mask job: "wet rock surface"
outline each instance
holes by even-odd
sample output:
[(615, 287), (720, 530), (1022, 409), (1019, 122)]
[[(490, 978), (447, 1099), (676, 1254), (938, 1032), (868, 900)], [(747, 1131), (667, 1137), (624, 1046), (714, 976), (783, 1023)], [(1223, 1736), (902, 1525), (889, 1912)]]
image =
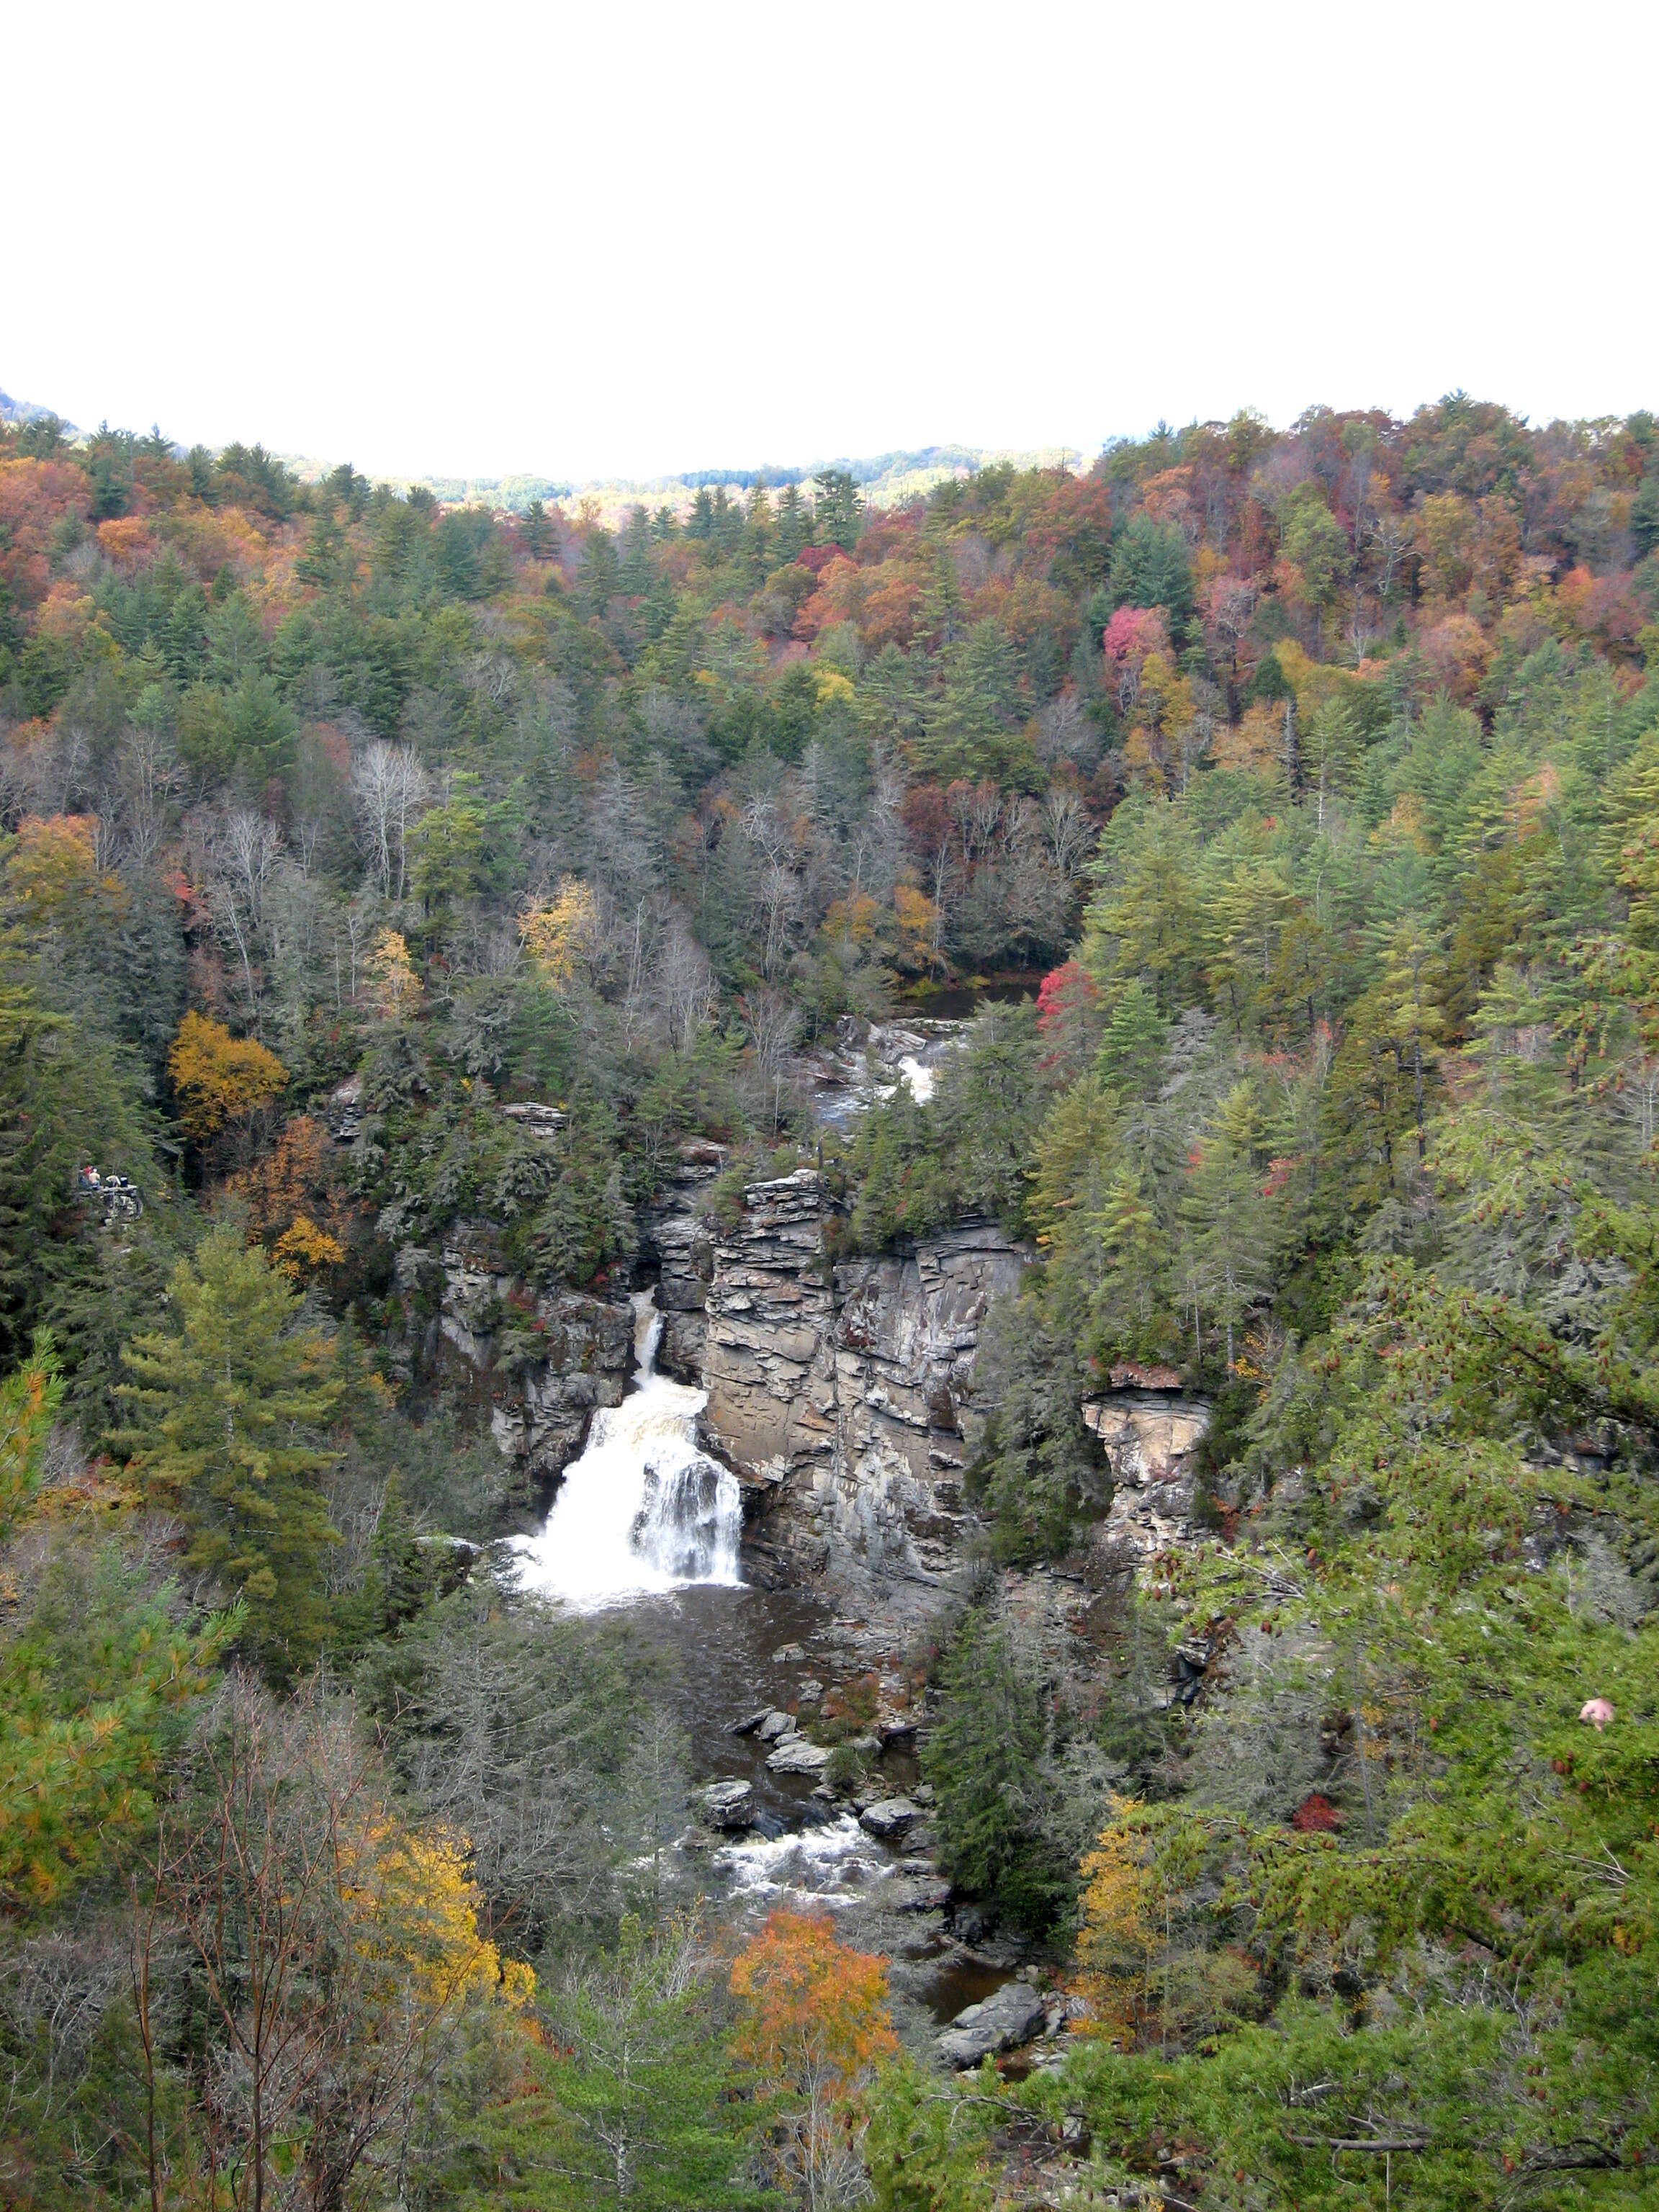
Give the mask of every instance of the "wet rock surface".
[(753, 1785), (745, 1779), (730, 1779), (709, 1784), (698, 1793), (699, 1809), (705, 1825), (721, 1831), (746, 1829), (753, 1824), (756, 1810)]
[(400, 1379), (423, 1388), (434, 1382), (488, 1423), (496, 1448), (526, 1478), (524, 1490), (557, 1474), (584, 1449), (594, 1410), (620, 1404), (634, 1365), (634, 1316), (625, 1297), (539, 1287), (519, 1276), (506, 1263), (496, 1231), (489, 1223), (462, 1221), (453, 1224), (438, 1249), (410, 1244), (399, 1248), (394, 1261), (394, 1284), (406, 1321), (387, 1340), (391, 1365)]
[(792, 1734), (782, 1738), (767, 1759), (768, 1767), (775, 1773), (818, 1775), (828, 1766), (832, 1754), (830, 1749), (813, 1743), (798, 1734)]
[(895, 1797), (880, 1800), (865, 1808), (860, 1814), (860, 1823), (868, 1832), (884, 1841), (890, 1841), (899, 1837), (921, 1817), (921, 1809), (907, 1798)]
[(680, 1146), (677, 1158), (662, 1179), (655, 1202), (638, 1213), (641, 1270), (657, 1273), (656, 1302), (665, 1318), (658, 1358), (660, 1368), (676, 1380), (702, 1386), (707, 1333), (706, 1302), (714, 1266), (714, 1234), (702, 1209), (708, 1190), (726, 1164), (726, 1147), (707, 1141), (690, 1141)]

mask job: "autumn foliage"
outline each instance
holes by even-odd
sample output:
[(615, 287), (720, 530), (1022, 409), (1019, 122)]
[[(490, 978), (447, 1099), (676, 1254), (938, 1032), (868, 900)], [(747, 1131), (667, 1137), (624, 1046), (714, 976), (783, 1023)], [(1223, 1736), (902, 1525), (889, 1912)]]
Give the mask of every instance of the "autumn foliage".
[(599, 926), (597, 902), (591, 886), (568, 875), (562, 879), (553, 901), (534, 904), (520, 921), (520, 934), (526, 949), (550, 985), (562, 991), (597, 948)]
[(800, 2087), (811, 2079), (826, 2077), (849, 2089), (869, 2066), (896, 2048), (886, 2006), (887, 1966), (884, 1958), (855, 1951), (840, 1943), (828, 1919), (781, 1911), (769, 1915), (763, 1929), (740, 1953), (732, 1969), (731, 1986), (744, 2008), (736, 2049), (766, 2078)]
[(827, 1919), (781, 1911), (773, 1913), (732, 1965), (731, 1987), (743, 2007), (734, 2055), (756, 2071), (772, 2112), (771, 2160), (780, 2179), (813, 2208), (853, 2202), (862, 2184), (863, 2094), (876, 2063), (897, 2051), (886, 2006), (887, 1961), (842, 1945)]
[(226, 1026), (192, 1010), (185, 1014), (169, 1056), (168, 1067), (178, 1098), (181, 1127), (199, 1143), (208, 1140), (228, 1123), (269, 1103), (283, 1090), (289, 1073), (283, 1062), (256, 1040), (234, 1037)]

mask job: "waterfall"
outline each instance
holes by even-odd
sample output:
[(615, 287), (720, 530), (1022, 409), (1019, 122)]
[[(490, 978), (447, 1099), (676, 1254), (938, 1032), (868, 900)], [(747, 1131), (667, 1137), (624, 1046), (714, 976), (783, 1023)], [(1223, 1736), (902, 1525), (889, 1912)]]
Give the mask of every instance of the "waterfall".
[(654, 1364), (663, 1323), (651, 1291), (635, 1297), (635, 1386), (618, 1407), (595, 1412), (585, 1453), (568, 1466), (545, 1524), (538, 1534), (514, 1541), (520, 1585), (590, 1609), (694, 1583), (738, 1585), (742, 1493), (734, 1474), (696, 1448), (694, 1428), (707, 1395), (657, 1375)]

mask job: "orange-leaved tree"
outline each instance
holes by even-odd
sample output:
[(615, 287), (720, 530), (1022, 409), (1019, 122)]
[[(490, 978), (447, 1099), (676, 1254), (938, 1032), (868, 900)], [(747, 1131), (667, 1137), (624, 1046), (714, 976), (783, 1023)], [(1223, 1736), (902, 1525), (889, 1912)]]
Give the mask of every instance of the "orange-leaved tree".
[(246, 1207), (249, 1237), (265, 1243), (276, 1267), (293, 1280), (306, 1279), (320, 1267), (338, 1265), (345, 1257), (344, 1237), (350, 1220), (350, 1199), (339, 1167), (340, 1154), (325, 1123), (310, 1115), (290, 1115), (267, 1152), (245, 1170), (230, 1177), (228, 1188)]
[(775, 1911), (734, 1960), (730, 1984), (743, 2008), (734, 2048), (777, 2100), (772, 2147), (781, 2179), (800, 2191), (811, 2209), (848, 2201), (848, 2188), (863, 2174), (860, 2147), (865, 2123), (861, 2096), (876, 2061), (897, 2051), (886, 2002), (887, 1961), (841, 1944), (828, 1918)]
[(283, 1062), (256, 1040), (234, 1037), (225, 1026), (192, 1010), (185, 1014), (169, 1054), (168, 1067), (179, 1103), (179, 1118), (187, 1134), (199, 1142), (207, 1142), (228, 1122), (240, 1118), (275, 1097), (287, 1084), (288, 1072)]

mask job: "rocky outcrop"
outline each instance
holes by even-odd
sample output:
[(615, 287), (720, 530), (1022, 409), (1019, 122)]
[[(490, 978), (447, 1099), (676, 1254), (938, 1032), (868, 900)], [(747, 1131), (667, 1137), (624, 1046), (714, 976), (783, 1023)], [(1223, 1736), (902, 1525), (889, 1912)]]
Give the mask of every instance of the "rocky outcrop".
[(1109, 1510), (1095, 1538), (1096, 1547), (1109, 1569), (1118, 1572), (1135, 1571), (1160, 1553), (1194, 1542), (1198, 1450), (1210, 1426), (1210, 1408), (1178, 1395), (1180, 1378), (1171, 1370), (1114, 1370), (1128, 1382), (1153, 1382), (1164, 1387), (1121, 1389), (1108, 1396), (1084, 1402), (1084, 1423), (1100, 1438), (1111, 1468), (1114, 1487)]
[(702, 1208), (708, 1189), (726, 1164), (726, 1148), (708, 1141), (682, 1144), (676, 1163), (662, 1178), (655, 1201), (638, 1213), (641, 1267), (657, 1274), (657, 1303), (665, 1317), (657, 1361), (663, 1371), (689, 1384), (702, 1382), (707, 1333), (706, 1303), (715, 1263), (715, 1237)]
[(730, 1832), (745, 1829), (753, 1825), (756, 1809), (752, 1784), (745, 1779), (722, 1779), (705, 1786), (699, 1795), (698, 1803), (702, 1820), (706, 1826), (718, 1831)]
[(785, 1572), (850, 1583), (939, 1584), (959, 1566), (966, 1510), (961, 1480), (986, 1418), (972, 1382), (981, 1327), (993, 1300), (1012, 1287), (1030, 1255), (992, 1224), (963, 1225), (921, 1243), (911, 1253), (826, 1265), (821, 1237), (827, 1199), (819, 1175), (808, 1170), (747, 1188), (742, 1218), (719, 1233), (706, 1302), (705, 1425), (708, 1443), (748, 1484), (767, 1492), (754, 1536)]
[(495, 1376), (489, 1425), (499, 1450), (521, 1460), (539, 1477), (557, 1474), (584, 1449), (594, 1409), (620, 1404), (634, 1362), (633, 1310), (628, 1304), (565, 1291), (538, 1296), (526, 1316), (542, 1348), (507, 1373)]
[(860, 1822), (867, 1832), (884, 1841), (890, 1841), (902, 1835), (907, 1829), (921, 1818), (921, 1808), (906, 1797), (892, 1797), (878, 1801), (864, 1808), (860, 1815)]
[(1018, 2047), (1039, 2033), (1046, 2024), (1047, 2008), (1041, 1994), (1028, 1983), (1016, 1979), (957, 2014), (937, 2043), (941, 2059), (960, 2070), (977, 2066), (985, 2057)]
[(966, 1512), (962, 1476), (982, 1433), (988, 1409), (975, 1393), (974, 1375), (982, 1325), (994, 1301), (1013, 1289), (1031, 1256), (994, 1224), (962, 1225), (920, 1243), (910, 1255), (860, 1260), (836, 1269), (836, 1446), (828, 1482), (815, 1475), (812, 1515), (819, 1532), (847, 1548), (871, 1574), (941, 1578), (957, 1566)]
[(831, 1456), (836, 1441), (836, 1370), (833, 1348), (834, 1298), (822, 1245), (823, 1191), (817, 1171), (804, 1168), (790, 1176), (747, 1187), (741, 1218), (719, 1231), (706, 1302), (706, 1335), (702, 1373), (709, 1399), (703, 1420), (714, 1448), (749, 1484), (780, 1486)]
[(799, 1734), (792, 1734), (782, 1738), (765, 1761), (769, 1771), (781, 1773), (820, 1776), (829, 1765), (832, 1755), (830, 1748), (814, 1744)]
[[(471, 1396), (488, 1402), (490, 1428), (498, 1449), (538, 1479), (556, 1474), (583, 1448), (594, 1408), (620, 1403), (633, 1363), (633, 1314), (626, 1301), (568, 1291), (535, 1291), (504, 1266), (496, 1240), (488, 1227), (459, 1223), (447, 1238), (437, 1261), (440, 1276), (435, 1352), (459, 1366)], [(422, 1261), (429, 1269), (429, 1255), (410, 1249), (410, 1261)]]

